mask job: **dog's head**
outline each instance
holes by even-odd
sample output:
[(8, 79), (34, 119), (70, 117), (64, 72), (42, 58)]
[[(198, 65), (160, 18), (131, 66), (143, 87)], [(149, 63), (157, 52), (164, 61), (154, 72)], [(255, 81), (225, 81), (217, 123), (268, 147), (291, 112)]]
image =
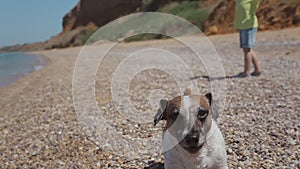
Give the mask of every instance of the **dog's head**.
[(204, 144), (206, 140), (206, 135), (211, 128), (212, 120), (211, 105), (212, 101), (212, 97), (211, 92), (203, 96), (201, 95), (191, 95), (191, 93), (188, 89), (188, 93), (187, 90), (184, 95), (176, 97), (170, 100), (160, 100), (160, 107), (154, 118), (154, 126), (161, 120), (166, 120), (165, 130), (168, 130), (170, 134), (174, 136), (178, 141), (181, 146), (190, 153), (195, 153), (199, 151)]

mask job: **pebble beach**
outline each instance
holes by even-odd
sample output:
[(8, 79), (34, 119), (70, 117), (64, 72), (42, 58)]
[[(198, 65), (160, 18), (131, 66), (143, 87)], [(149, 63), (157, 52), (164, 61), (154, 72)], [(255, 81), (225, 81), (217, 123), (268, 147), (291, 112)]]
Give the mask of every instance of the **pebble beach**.
[[(108, 54), (113, 58), (104, 60), (95, 77), (95, 96), (102, 114), (106, 118), (106, 122), (128, 139), (149, 138), (153, 144), (143, 144), (134, 146), (144, 148), (142, 156), (131, 151), (133, 159), (107, 149), (98, 141), (83, 130), (73, 105), (72, 86), (72, 79), (76, 60), (82, 48), (80, 47), (32, 52), (32, 54), (43, 56), (48, 65), (42, 69), (34, 72), (10, 85), (0, 89), (0, 168), (129, 168), (162, 168), (163, 155), (153, 149), (160, 149), (163, 122), (154, 127), (152, 122), (144, 123), (132, 122), (122, 116), (113, 105), (110, 87), (113, 74), (117, 66), (127, 54), (138, 49), (159, 47), (176, 53), (184, 52), (182, 44), (171, 39), (140, 42), (124, 43), (119, 44)], [(233, 169), (293, 169), (300, 168), (300, 141), (299, 137), (300, 121), (300, 27), (274, 31), (258, 32), (255, 49), (264, 73), (258, 77), (234, 78), (233, 76), (243, 70), (243, 54), (239, 46), (238, 33), (210, 36), (209, 38), (216, 49), (223, 65), (226, 74), (225, 101), (224, 108), (220, 114), (217, 122), (226, 142), (228, 166)], [(131, 100), (140, 109), (146, 109), (147, 101), (152, 90), (160, 88), (168, 99), (179, 94), (178, 87), (173, 78), (158, 70), (140, 72), (132, 79), (129, 90)], [(191, 62), (189, 64), (195, 75), (191, 80), (197, 83), (203, 94), (210, 91), (210, 82), (204, 67)], [(91, 52), (99, 50), (98, 46), (106, 44), (95, 44), (86, 47)], [(107, 134), (107, 139), (112, 141), (118, 139), (113, 135)], [(191, 42), (195, 40), (196, 36), (186, 38)]]

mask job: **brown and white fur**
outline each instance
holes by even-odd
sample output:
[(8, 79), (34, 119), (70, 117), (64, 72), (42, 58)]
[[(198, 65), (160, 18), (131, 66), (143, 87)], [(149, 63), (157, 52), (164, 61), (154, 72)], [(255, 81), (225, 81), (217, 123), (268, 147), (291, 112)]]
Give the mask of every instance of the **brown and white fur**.
[(163, 148), (165, 160), (165, 169), (227, 169), (226, 150), (223, 137), (217, 125), (211, 110), (212, 95), (209, 93), (204, 96), (200, 95), (191, 95), (190, 90), (186, 90), (184, 96), (179, 96), (169, 100), (161, 100), (160, 102), (161, 106), (154, 118), (154, 126), (161, 120), (166, 120), (163, 137)]

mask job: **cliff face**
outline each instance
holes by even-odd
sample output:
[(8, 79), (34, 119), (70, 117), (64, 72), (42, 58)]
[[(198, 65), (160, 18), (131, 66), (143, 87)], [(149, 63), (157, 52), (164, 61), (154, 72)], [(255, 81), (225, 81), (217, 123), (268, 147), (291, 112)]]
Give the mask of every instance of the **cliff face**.
[(80, 0), (76, 6), (68, 13), (63, 17), (63, 31), (59, 35), (55, 36), (48, 40), (45, 44), (45, 49), (60, 48), (76, 46), (83, 45), (84, 41), (93, 31), (102, 26), (118, 18), (132, 13), (141, 11), (145, 12), (156, 11), (160, 7), (166, 4), (176, 1), (180, 2), (181, 0)]
[[(78, 4), (68, 13), (63, 17), (63, 32), (69, 31), (81, 26), (87, 26), (91, 28), (100, 27), (120, 17), (137, 11), (138, 12), (142, 11), (145, 12), (151, 12), (155, 11), (160, 7), (164, 5), (175, 1), (180, 2), (184, 0), (80, 0)], [(185, 0), (188, 1), (194, 1), (192, 0)], [(211, 1), (213, 0), (208, 0)]]
[(142, 1), (140, 0), (80, 0), (80, 2), (67, 14), (63, 17), (63, 32), (69, 31), (75, 29), (76, 27), (83, 26), (87, 26), (87, 25), (91, 27), (101, 26), (121, 16), (129, 14), (137, 10), (141, 5)]
[[(259, 30), (267, 30), (278, 29), (295, 26), (300, 26), (300, 0), (263, 0), (260, 5), (258, 9), (256, 14), (258, 18), (259, 24)], [(216, 7), (212, 12), (209, 17), (206, 21), (203, 27), (205, 34), (214, 34), (227, 33), (234, 32), (233, 24), (235, 7), (235, 0), (222, 0)]]
[[(155, 11), (164, 5), (175, 1), (179, 2), (184, 0), (115, 0), (111, 1), (107, 0), (81, 0), (63, 19), (63, 32), (67, 32), (83, 26), (89, 29), (93, 29), (100, 27), (121, 16), (129, 14), (136, 11)], [(294, 26), (300, 26), (300, 0), (263, 0), (257, 12), (258, 19), (260, 24), (259, 29), (262, 30), (279, 29)], [(217, 34), (228, 33), (236, 31), (233, 27), (233, 23), (235, 6), (235, 0), (208, 0), (203, 2), (210, 4), (209, 6), (215, 6), (202, 28), (206, 34)]]
[(68, 13), (63, 17), (63, 31), (59, 34), (49, 39), (45, 44), (45, 49), (60, 48), (70, 47), (75, 46), (83, 45), (83, 39), (85, 39), (95, 30), (111, 21), (115, 20), (121, 16), (126, 15), (132, 13), (136, 11), (141, 7), (142, 1), (140, 0), (80, 0), (76, 6)]

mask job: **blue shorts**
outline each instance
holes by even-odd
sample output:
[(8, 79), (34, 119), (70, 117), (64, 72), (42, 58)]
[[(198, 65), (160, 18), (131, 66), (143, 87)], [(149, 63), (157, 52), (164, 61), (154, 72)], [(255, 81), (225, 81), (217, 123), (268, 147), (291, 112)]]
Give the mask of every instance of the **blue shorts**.
[(240, 38), (240, 48), (253, 48), (255, 44), (255, 38), (256, 36), (257, 28), (249, 28), (251, 29), (247, 29), (239, 30)]

